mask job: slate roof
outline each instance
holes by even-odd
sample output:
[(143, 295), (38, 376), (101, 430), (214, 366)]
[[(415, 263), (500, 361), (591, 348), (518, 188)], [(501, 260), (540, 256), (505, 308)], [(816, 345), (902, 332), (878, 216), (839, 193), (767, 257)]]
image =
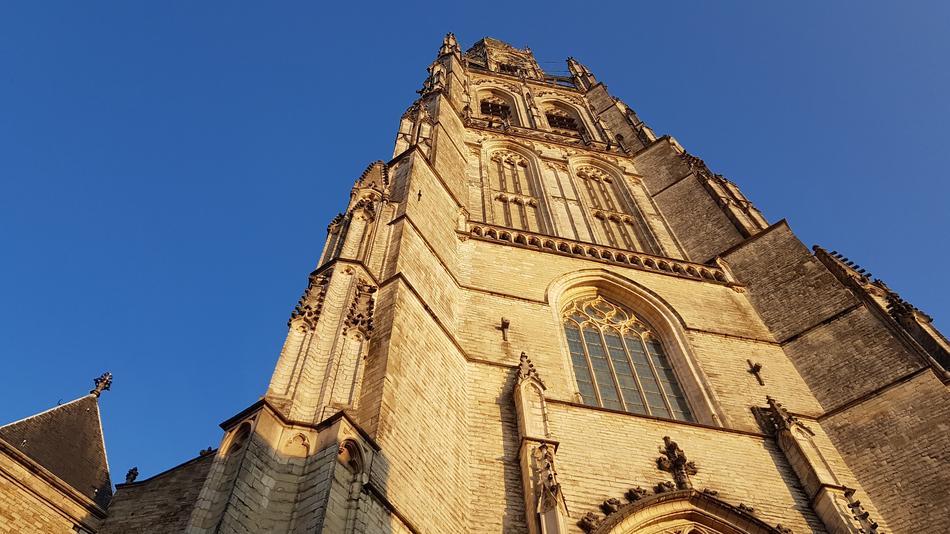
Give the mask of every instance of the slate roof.
[(112, 495), (112, 487), (109, 475), (97, 397), (90, 394), (46, 411), (0, 427), (0, 438), (19, 450), (78, 491), (92, 499), (103, 509), (107, 507)]

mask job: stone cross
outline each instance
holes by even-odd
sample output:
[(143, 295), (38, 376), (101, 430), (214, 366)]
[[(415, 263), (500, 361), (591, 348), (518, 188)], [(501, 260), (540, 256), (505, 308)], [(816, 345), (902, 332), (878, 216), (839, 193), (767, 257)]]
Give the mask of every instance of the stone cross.
[(656, 461), (659, 469), (671, 473), (673, 477), (677, 489), (690, 489), (692, 486), (689, 476), (697, 474), (697, 469), (694, 462), (688, 460), (684, 452), (679, 447), (677, 443), (671, 440), (668, 435), (663, 438), (664, 444), (664, 448), (660, 449), (662, 456), (658, 457)]
[(754, 375), (761, 386), (765, 385), (764, 381), (760, 374), (761, 372), (762, 366), (759, 362), (754, 363), (750, 360), (747, 359), (747, 363), (749, 366), (748, 372)]

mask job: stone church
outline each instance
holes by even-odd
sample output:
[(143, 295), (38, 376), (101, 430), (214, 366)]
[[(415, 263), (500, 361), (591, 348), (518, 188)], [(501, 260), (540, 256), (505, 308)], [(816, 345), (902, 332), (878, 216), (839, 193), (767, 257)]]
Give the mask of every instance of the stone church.
[(658, 136), (583, 65), (568, 58), (569, 77), (544, 73), (531, 52), (485, 37), (464, 53), (451, 33), (444, 40), (416, 101), (401, 115), (392, 158), (370, 164), (355, 182), (346, 210), (329, 223), (325, 247), (289, 320), (287, 337), (264, 397), (223, 422), (221, 446), (150, 478), (138, 479), (133, 469), (112, 493), (96, 402), (112, 378), (104, 374), (89, 395), (0, 428), (0, 532), (169, 533), (388, 533), (667, 534), (950, 533), (950, 344), (933, 326), (930, 318), (841, 254), (801, 244), (784, 219), (770, 223), (732, 183), (668, 136)]

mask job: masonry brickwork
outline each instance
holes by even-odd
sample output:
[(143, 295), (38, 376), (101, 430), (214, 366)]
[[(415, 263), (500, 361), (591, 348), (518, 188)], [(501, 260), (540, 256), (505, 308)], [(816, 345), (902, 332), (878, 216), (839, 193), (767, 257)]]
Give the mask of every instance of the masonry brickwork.
[(950, 531), (948, 343), (925, 315), (838, 254), (804, 247), (784, 220), (770, 224), (733, 182), (714, 172), (669, 136), (659, 137), (583, 65), (569, 58), (569, 77), (546, 74), (530, 52), (486, 37), (464, 52), (450, 33), (430, 66), (419, 97), (400, 118), (392, 159), (373, 163), (356, 180), (345, 211), (329, 223), (327, 242), (288, 323), (288, 334), (264, 398), (222, 424), (224, 436), (218, 450), (145, 481), (119, 485), (102, 532), (548, 533), (937, 533)]

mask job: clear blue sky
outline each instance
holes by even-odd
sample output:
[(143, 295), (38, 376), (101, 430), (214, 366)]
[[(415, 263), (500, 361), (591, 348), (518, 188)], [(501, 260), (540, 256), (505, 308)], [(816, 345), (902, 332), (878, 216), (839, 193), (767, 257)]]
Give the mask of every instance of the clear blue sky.
[(465, 48), (485, 34), (533, 49), (545, 69), (565, 71), (564, 58), (575, 55), (658, 132), (671, 134), (718, 172), (736, 181), (772, 222), (785, 217), (804, 242), (844, 252), (948, 326), (948, 126), (950, 122), (950, 2), (746, 2), (726, 5), (710, 2), (586, 2), (581, 12), (568, 11), (569, 4), (508, 2), (453, 9), (453, 3), (271, 2), (71, 2), (0, 3), (0, 351), (5, 377), (0, 398), (0, 422), (14, 420), (84, 394), (104, 369), (115, 373), (114, 388), (101, 399), (114, 481), (136, 464), (144, 478), (185, 460), (221, 439), (217, 424), (255, 401), (264, 391), (285, 334), (285, 323), (320, 252), (329, 219), (344, 206), (351, 183), (371, 160), (389, 159), (399, 116), (412, 102), (445, 32), (454, 31)]

